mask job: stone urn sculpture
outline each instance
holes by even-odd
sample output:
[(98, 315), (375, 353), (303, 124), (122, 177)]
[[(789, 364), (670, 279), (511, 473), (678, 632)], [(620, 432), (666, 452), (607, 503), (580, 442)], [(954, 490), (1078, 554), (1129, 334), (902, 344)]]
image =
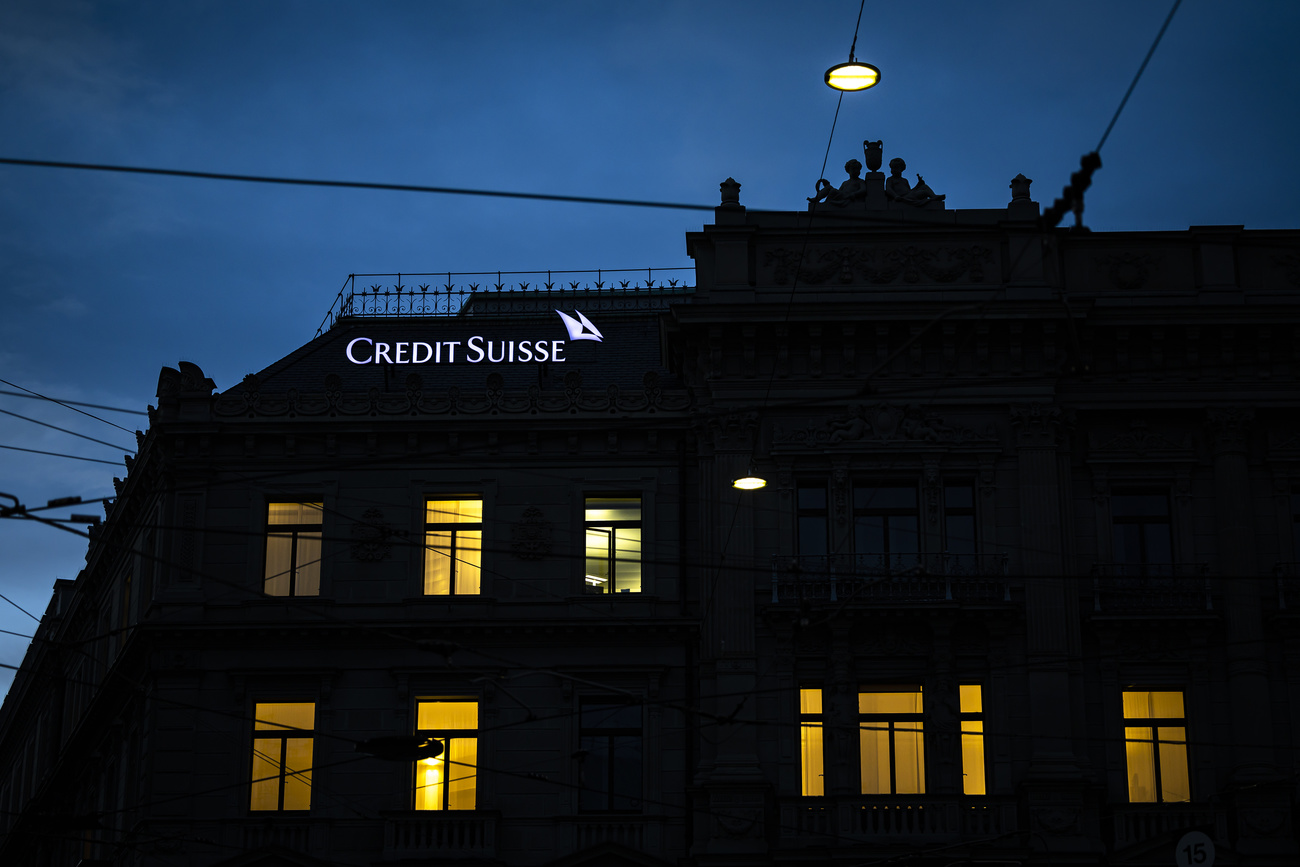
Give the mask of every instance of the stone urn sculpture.
[(870, 172), (878, 172), (882, 166), (883, 140), (879, 140), (874, 142), (868, 141), (863, 142), (865, 165)]

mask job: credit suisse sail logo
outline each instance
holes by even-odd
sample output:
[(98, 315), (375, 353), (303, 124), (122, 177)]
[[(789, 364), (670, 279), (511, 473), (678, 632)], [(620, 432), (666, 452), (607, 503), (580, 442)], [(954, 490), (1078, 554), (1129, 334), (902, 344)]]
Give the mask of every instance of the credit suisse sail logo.
[[(347, 344), (345, 354), (350, 362), (360, 365), (376, 363), (397, 364), (423, 364), (565, 362), (566, 339), (499, 340), (476, 334), (465, 340), (424, 341), (418, 340), (403, 341), (379, 340), (369, 337), (356, 337)], [(586, 341), (603, 342), (603, 334), (584, 314), (575, 309), (572, 316), (557, 309), (570, 341)]]

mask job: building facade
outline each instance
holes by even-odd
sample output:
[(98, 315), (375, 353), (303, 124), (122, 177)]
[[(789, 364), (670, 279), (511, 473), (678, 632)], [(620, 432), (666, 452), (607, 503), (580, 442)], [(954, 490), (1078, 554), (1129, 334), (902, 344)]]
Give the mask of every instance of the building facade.
[[(1165, 232), (1091, 232), (1043, 227), (1022, 175), (1006, 208), (965, 211), (883, 176), (877, 148), (867, 176), (820, 188), (808, 211), (748, 212), (729, 178), (713, 223), (687, 236), (695, 282), (654, 278), (350, 288), (314, 341), (222, 391), (193, 363), (163, 369), (149, 427), (75, 581), (60, 581), (0, 716), (0, 863), (43, 865), (405, 865), (1100, 864), (1296, 864), (1300, 726), (1300, 395), (1300, 233), (1217, 226)], [(768, 480), (758, 491), (732, 487), (746, 475)]]

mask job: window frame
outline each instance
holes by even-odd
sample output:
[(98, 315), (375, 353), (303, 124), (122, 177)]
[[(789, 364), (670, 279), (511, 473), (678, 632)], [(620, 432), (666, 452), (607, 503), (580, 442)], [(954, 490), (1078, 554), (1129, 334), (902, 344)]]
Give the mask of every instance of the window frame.
[[(1121, 689), (1121, 710), (1123, 729), (1126, 803), (1146, 804), (1192, 803), (1191, 771), (1187, 725), (1186, 691), (1180, 687), (1162, 686), (1151, 688), (1139, 688), (1131, 686)], [(1128, 716), (1125, 709), (1126, 695), (1147, 695), (1148, 708), (1153, 694), (1177, 694), (1182, 708), (1182, 717)], [(1130, 745), (1141, 744), (1150, 746), (1150, 762), (1152, 773), (1152, 799), (1134, 800), (1134, 753)], [(1181, 752), (1181, 774), (1187, 789), (1187, 798), (1174, 800), (1165, 798), (1165, 783), (1170, 762), (1176, 752)], [(1182, 733), (1181, 739), (1161, 737), (1161, 729), (1179, 729)], [(1147, 729), (1150, 736), (1131, 736), (1130, 731)], [(1166, 754), (1165, 745), (1171, 748)]]
[[(253, 723), (249, 752), (250, 764), (248, 811), (255, 814), (286, 813), (306, 813), (311, 811), (318, 705), (315, 700), (306, 701), (296, 699), (254, 701), (252, 717)], [(310, 706), (313, 728), (305, 729), (274, 722), (262, 717), (270, 717), (271, 713), (260, 709), (274, 705), (287, 706)], [(289, 779), (295, 779), (305, 787), (308, 804), (304, 807), (284, 807)], [(287, 768), (291, 740), (305, 740), (307, 768), (303, 770)], [(276, 807), (256, 807), (258, 784), (269, 782), (276, 779)], [(273, 757), (257, 746), (259, 741), (278, 741), (277, 755)], [(258, 776), (259, 757), (266, 763), (275, 766), (276, 776)]]
[[(941, 486), (942, 508), (943, 517), (942, 536), (943, 553), (955, 557), (968, 557), (977, 556), (980, 551), (978, 501), (976, 486), (973, 481), (962, 478), (944, 480)], [(953, 551), (950, 542), (951, 536), (949, 524), (949, 518), (969, 518), (971, 527), (970, 551)], [(948, 502), (948, 493), (950, 489), (967, 489), (970, 493), (970, 506), (950, 506)]]
[[(1126, 486), (1110, 492), (1108, 502), (1110, 515), (1111, 563), (1116, 575), (1139, 577), (1157, 576), (1170, 574), (1177, 557), (1174, 533), (1173, 504), (1168, 487), (1139, 486), (1133, 487)], [(1135, 496), (1158, 496), (1164, 499), (1164, 516), (1130, 515), (1117, 515), (1115, 505), (1117, 499)], [(1116, 544), (1117, 531), (1120, 526), (1135, 526), (1139, 528), (1138, 537), (1139, 558), (1135, 561), (1120, 560), (1120, 546)], [(1152, 560), (1148, 554), (1147, 527), (1164, 526), (1169, 559), (1165, 561)]]
[[(324, 496), (311, 499), (270, 499), (266, 501), (263, 520), (263, 543), (262, 594), (269, 598), (294, 598), (317, 597), (321, 595), (324, 552)], [(271, 508), (276, 505), (316, 506), (321, 518), (320, 523), (272, 524), (271, 519)], [(272, 537), (289, 537), (289, 568), (273, 575), (267, 575), (270, 565)], [(299, 564), (299, 539), (308, 537), (314, 531), (318, 557), (305, 563)], [(299, 592), (301, 576), (310, 571), (314, 571), (315, 592)], [(288, 579), (288, 589), (286, 593), (271, 593), (268, 584), (287, 573)]]
[[(917, 480), (908, 481), (886, 479), (869, 482), (854, 480), (850, 494), (853, 548), (859, 571), (874, 572), (880, 569), (890, 574), (913, 569), (922, 563), (925, 552), (925, 533), (922, 517), (923, 490)], [(876, 491), (881, 490), (911, 490), (913, 504), (909, 507), (858, 505), (859, 491)], [(870, 517), (883, 519), (880, 529), (882, 539), (881, 550), (861, 550), (859, 522)], [(912, 550), (893, 550), (891, 543), (891, 519), (909, 518), (912, 523), (911, 531), (915, 541)], [(871, 563), (866, 558), (879, 558), (879, 562)]]
[[(479, 787), (478, 773), (482, 701), (479, 695), (458, 694), (454, 695), (428, 695), (415, 698), (414, 711), (415, 723), (414, 734), (438, 740), (443, 744), (443, 751), (436, 757), (418, 760), (412, 764), (411, 790), (412, 796), (412, 809), (418, 812), (468, 812), (479, 809), (478, 803)], [(421, 806), (420, 783), (421, 766), (431, 762), (443, 766), (444, 776), (451, 777), (445, 772), (448, 767), (463, 767), (465, 763), (454, 763), (451, 757), (454, 741), (472, 741), (474, 748), (473, 774), (467, 778), (473, 781), (471, 793), (473, 806), (451, 806), (453, 795), (451, 783), (466, 778), (446, 779), (439, 784), (442, 789), (439, 806)], [(440, 702), (470, 703), (474, 705), (475, 724), (473, 728), (420, 728), (420, 708), (422, 704), (435, 704)]]
[[(424, 519), (422, 525), (421, 594), (427, 598), (451, 598), (483, 595), (484, 512), (485, 502), (482, 494), (465, 493), (427, 494), (422, 501)], [(430, 537), (435, 533), (450, 533), (450, 545), (445, 549), (448, 560), (448, 593), (430, 592), (430, 582), (433, 578), (430, 573), (431, 556), (444, 549), (433, 544)], [(469, 562), (457, 556), (457, 552), (475, 550), (467, 547), (459, 547), (457, 543), (460, 533), (478, 533), (478, 562), (474, 567), (477, 573), (473, 592), (461, 592), (458, 588), (458, 579), (467, 577), (462, 574)], [(430, 521), (428, 516), (433, 503), (461, 503), (465, 502), (478, 503), (479, 521)]]
[[(627, 697), (604, 695), (579, 697), (578, 729), (579, 751), (583, 753), (579, 771), (578, 810), (583, 813), (637, 814), (643, 812), (646, 778), (645, 758), (645, 716), (643, 703)], [(637, 727), (610, 725), (587, 726), (586, 717), (588, 708), (637, 708), (639, 720)], [(594, 740), (601, 739), (605, 741), (605, 777), (602, 790), (588, 785), (586, 764), (593, 751), (587, 744), (588, 739)], [(619, 775), (620, 765), (615, 759), (618, 749), (616, 738), (636, 739), (636, 773), (635, 786), (626, 786), (628, 781)], [(634, 805), (626, 808), (615, 807), (616, 799), (626, 799)], [(603, 797), (604, 806), (591, 806), (589, 797)], [(629, 793), (635, 787), (635, 796)]]
[[(962, 795), (969, 797), (983, 797), (989, 794), (988, 775), (989, 768), (985, 724), (985, 691), (982, 683), (961, 683), (958, 687), (959, 732), (961, 755)], [(973, 785), (971, 763), (968, 750), (978, 752), (978, 786)], [(976, 698), (979, 705), (978, 709), (969, 709), (965, 691), (971, 689), (976, 690)], [(976, 787), (981, 791), (970, 791)]]
[[(823, 686), (801, 686), (798, 690), (798, 712), (800, 767), (800, 797), (823, 797), (825, 793), (825, 696)], [(812, 749), (817, 751), (815, 763), (809, 761)], [(815, 710), (807, 709), (815, 693)], [(815, 738), (810, 738), (813, 732), (817, 732)]]
[[(796, 482), (794, 494), (795, 517), (794, 534), (794, 548), (797, 558), (828, 557), (831, 551), (830, 494), (826, 480), (802, 479)], [(806, 550), (807, 539), (804, 530), (804, 520), (820, 521), (820, 550)], [(802, 495), (802, 491), (820, 491), (822, 498), (822, 506), (804, 506)]]
[[(648, 583), (645, 565), (646, 533), (646, 495), (641, 492), (613, 491), (587, 491), (582, 496), (582, 587), (584, 595), (596, 595), (614, 598), (623, 596), (644, 594)], [(592, 558), (588, 539), (593, 530), (602, 531), (607, 528), (612, 531), (609, 535), (604, 557), (610, 587), (606, 590), (596, 580), (600, 576), (592, 576), (588, 567)], [(636, 501), (638, 515), (636, 519), (609, 520), (589, 517), (594, 501)], [(619, 557), (619, 530), (638, 530), (636, 558)], [(619, 588), (619, 563), (636, 565), (638, 578), (636, 588)]]
[[(861, 794), (866, 797), (925, 796), (927, 789), (927, 763), (925, 755), (925, 705), (923, 684), (877, 684), (863, 685), (858, 688), (859, 769), (860, 773), (859, 788)], [(889, 762), (889, 792), (867, 792), (865, 769), (868, 761), (865, 734), (869, 731), (887, 731), (887, 754)], [(918, 791), (899, 791), (898, 772), (900, 747), (897, 736), (900, 732), (915, 735)], [(920, 712), (863, 712), (862, 707), (863, 696), (881, 694), (916, 695), (921, 708)]]

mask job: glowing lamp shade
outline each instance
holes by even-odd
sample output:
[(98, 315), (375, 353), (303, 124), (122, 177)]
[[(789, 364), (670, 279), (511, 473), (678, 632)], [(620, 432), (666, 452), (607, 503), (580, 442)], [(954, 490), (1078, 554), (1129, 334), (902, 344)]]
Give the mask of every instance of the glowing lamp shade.
[(764, 488), (767, 482), (764, 478), (751, 475), (732, 480), (732, 484), (734, 488), (742, 490), (754, 490)]
[(876, 85), (880, 79), (880, 71), (876, 66), (855, 61), (839, 64), (828, 69), (825, 74), (825, 82), (829, 87), (842, 91), (858, 91), (867, 89)]

